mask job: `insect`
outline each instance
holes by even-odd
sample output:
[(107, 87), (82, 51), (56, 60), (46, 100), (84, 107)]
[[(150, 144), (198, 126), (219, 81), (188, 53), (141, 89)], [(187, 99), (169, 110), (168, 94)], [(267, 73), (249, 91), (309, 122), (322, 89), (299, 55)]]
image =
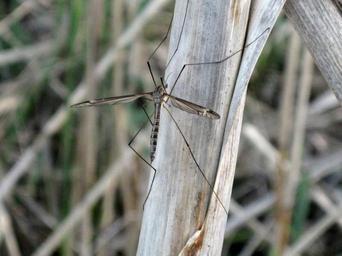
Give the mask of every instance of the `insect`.
[[(181, 98), (175, 97), (167, 93), (167, 85), (164, 84), (162, 76), (161, 79), (161, 84), (159, 85), (156, 84), (149, 60), (147, 63), (155, 86), (155, 90), (150, 92), (143, 93), (130, 95), (118, 96), (89, 100), (75, 104), (71, 106), (76, 108), (97, 106), (106, 105), (113, 105), (121, 103), (128, 103), (134, 101), (138, 99), (142, 99), (154, 102), (154, 117), (152, 122), (144, 108), (144, 111), (151, 123), (152, 129), (150, 139), (150, 159), (152, 164), (154, 159), (157, 146), (158, 135), (160, 123), (160, 114), (162, 105), (168, 101), (170, 101), (173, 106), (179, 109), (189, 113), (194, 114), (205, 117), (211, 119), (218, 119), (221, 117), (217, 113), (210, 109), (191, 102)], [(152, 186), (155, 177), (156, 169), (141, 156), (131, 145), (133, 141), (140, 131), (140, 128), (136, 134), (128, 144), (131, 149), (145, 162), (154, 170), (154, 174), (150, 188), (146, 198), (143, 205), (144, 205), (151, 191)], [(183, 134), (177, 124), (177, 127), (182, 134), (183, 138), (185, 139)], [(168, 112), (170, 115), (172, 113)], [(173, 117), (171, 116), (174, 121)]]
[(72, 105), (72, 107), (84, 107), (104, 105), (114, 105), (120, 103), (126, 103), (131, 102), (140, 98), (150, 101), (154, 101), (154, 118), (152, 124), (152, 130), (150, 140), (150, 157), (152, 163), (154, 161), (157, 144), (158, 135), (160, 122), (160, 117), (161, 105), (169, 100), (173, 106), (177, 108), (192, 114), (196, 114), (210, 119), (219, 119), (220, 117), (217, 113), (210, 109), (196, 104), (180, 98), (175, 97), (171, 95), (166, 92), (166, 87), (161, 79), (162, 84), (156, 86), (155, 90), (150, 92), (138, 94), (104, 98), (97, 99), (91, 100), (86, 101)]
[[(165, 106), (170, 100), (171, 105), (183, 111), (210, 119), (215, 120), (220, 118), (219, 114), (208, 108), (186, 100), (173, 96), (172, 93), (178, 81), (186, 67), (191, 66), (214, 64), (220, 64), (226, 61), (235, 55), (241, 52), (260, 38), (265, 33), (270, 29), (268, 28), (250, 43), (246, 43), (243, 48), (218, 61), (191, 63), (184, 64), (182, 67), (170, 89), (169, 94), (167, 91), (167, 85), (164, 81), (163, 77), (160, 78), (161, 84), (157, 85), (152, 70), (150, 62), (152, 57), (168, 36), (171, 28), (173, 18), (172, 17), (167, 33), (148, 59), (147, 63), (149, 71), (155, 87), (154, 91), (144, 93), (111, 97), (89, 100), (72, 105), (72, 107), (78, 107), (76, 108), (106, 105), (113, 105), (121, 103), (128, 103), (140, 99), (146, 100), (154, 103), (153, 122), (144, 107), (142, 107), (152, 126), (152, 130), (150, 138), (150, 163), (135, 150), (131, 145), (134, 140), (144, 126), (141, 127), (128, 144), (128, 145), (143, 161), (151, 167), (154, 172), (149, 190), (143, 205), (145, 205), (151, 191), (155, 176), (157, 171), (151, 164), (155, 158), (160, 122), (160, 115), (162, 106), (166, 109), (168, 114), (170, 115), (187, 146), (192, 158), (201, 174), (209, 186), (211, 190), (227, 214), (228, 213), (223, 204), (217, 195), (209, 181), (200, 167), (183, 133), (171, 113)], [(180, 41), (182, 37), (185, 21), (187, 15), (189, 0), (188, 0), (186, 7), (181, 30), (178, 40), (176, 48), (168, 62), (165, 69), (166, 69), (177, 52)]]

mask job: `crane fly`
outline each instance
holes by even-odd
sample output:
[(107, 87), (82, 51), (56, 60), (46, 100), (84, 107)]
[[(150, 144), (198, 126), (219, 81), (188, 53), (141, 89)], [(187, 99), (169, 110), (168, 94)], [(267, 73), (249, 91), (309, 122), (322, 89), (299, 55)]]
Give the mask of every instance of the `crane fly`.
[(158, 135), (160, 123), (160, 116), (161, 106), (169, 100), (173, 106), (183, 111), (205, 117), (211, 119), (218, 119), (221, 117), (217, 113), (210, 109), (188, 101), (171, 95), (166, 92), (166, 87), (162, 81), (162, 85), (158, 85), (155, 90), (150, 92), (130, 95), (118, 96), (90, 100), (78, 103), (71, 106), (72, 107), (88, 107), (106, 105), (113, 105), (121, 103), (128, 103), (134, 101), (138, 99), (142, 99), (154, 102), (154, 118), (152, 124), (152, 130), (150, 138), (150, 158), (152, 163), (153, 159), (154, 161), (157, 144)]
[[(196, 166), (220, 204), (228, 216), (228, 212), (201, 168), (192, 151), (181, 129), (169, 110), (165, 105), (168, 105), (168, 101), (170, 101), (171, 105), (183, 111), (210, 119), (214, 120), (220, 119), (220, 115), (208, 108), (194, 103), (171, 95), (185, 69), (191, 67), (205, 65), (218, 65), (223, 63), (244, 50), (261, 38), (265, 33), (270, 31), (270, 28), (266, 28), (263, 32), (250, 42), (245, 44), (244, 47), (219, 60), (211, 61), (207, 62), (187, 63), (183, 65), (175, 80), (170, 88), (169, 93), (166, 91), (167, 85), (161, 76), (161, 84), (157, 85), (151, 68), (150, 61), (155, 53), (168, 37), (172, 25), (173, 17), (172, 18), (166, 34), (156, 48), (152, 53), (147, 62), (148, 68), (155, 87), (154, 91), (143, 93), (128, 95), (118, 96), (89, 100), (75, 104), (71, 106), (76, 108), (97, 106), (106, 105), (113, 105), (121, 103), (128, 103), (140, 99), (146, 100), (154, 103), (153, 122), (143, 106), (143, 109), (152, 126), (152, 130), (150, 138), (150, 159), (152, 163), (155, 158), (160, 122), (160, 117), (161, 107), (163, 107), (171, 117), (183, 139)], [(143, 127), (143, 125), (136, 133), (128, 144), (128, 145), (145, 163), (151, 167), (154, 172), (148, 192), (143, 205), (144, 206), (151, 192), (157, 170), (141, 155), (131, 145)], [(165, 70), (169, 65), (178, 50), (183, 32), (189, 4), (189, 0), (187, 0), (184, 16), (179, 38), (175, 49), (166, 65)]]

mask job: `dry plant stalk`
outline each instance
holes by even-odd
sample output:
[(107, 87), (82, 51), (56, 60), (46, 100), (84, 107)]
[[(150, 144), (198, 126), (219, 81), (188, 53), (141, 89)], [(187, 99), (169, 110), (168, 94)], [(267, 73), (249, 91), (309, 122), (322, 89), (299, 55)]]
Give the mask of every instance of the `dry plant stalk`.
[[(217, 255), (221, 253), (227, 215), (222, 206), (201, 175), (183, 139), (167, 111), (162, 111), (160, 133), (156, 158), (153, 164), (157, 168), (157, 173), (151, 194), (146, 204), (137, 255), (139, 255)], [(213, 109), (222, 116), (218, 122), (204, 120), (186, 113), (178, 112), (170, 107), (171, 112), (187, 139), (197, 161), (223, 204), (228, 209), (234, 174), (246, 88), (256, 61), (267, 38), (267, 33), (245, 50), (243, 55), (237, 54), (226, 62), (219, 65), (187, 66), (175, 88), (174, 95), (190, 100)], [(187, 63), (196, 63), (220, 60), (243, 47), (245, 42), (248, 44), (260, 35), (268, 28), (272, 28), (285, 1), (247, 1), (203, 0), (190, 2), (184, 25), (184, 33), (176, 53), (165, 74), (170, 89), (183, 65)], [(185, 15), (187, 1), (178, 0), (176, 6), (170, 44), (169, 57), (175, 51)]]
[[(291, 222), (296, 192), (300, 177), (300, 171), (302, 164), (302, 153), (305, 134), (308, 99), (309, 98), (312, 78), (313, 62), (309, 52), (305, 50), (303, 60), (301, 64), (301, 75), (300, 80), (297, 84), (296, 74), (298, 66), (298, 58), (300, 50), (300, 42), (298, 36), (292, 32), (291, 42), (289, 48), (289, 60), (287, 65), (287, 69), (289, 74), (286, 78), (284, 89), (284, 94), (282, 102), (282, 116), (280, 140), (280, 151), (282, 155), (279, 160), (276, 184), (277, 194), (278, 198), (277, 203), (277, 217), (278, 229), (276, 243), (276, 251), (281, 256), (288, 245), (290, 238)], [(294, 104), (295, 98), (295, 88), (297, 87), (299, 94), (297, 104)], [(286, 159), (290, 157), (290, 169), (286, 168)], [(294, 114), (292, 105), (296, 105), (296, 110)]]
[[(125, 122), (122, 117), (122, 112), (117, 110), (117, 108), (113, 108), (114, 120), (121, 120), (118, 122), (113, 122), (113, 126), (114, 134), (112, 141), (111, 154), (113, 160), (121, 154), (122, 146), (126, 142), (123, 135), (126, 130), (121, 128), (121, 124)], [(115, 194), (114, 194), (117, 183), (113, 183), (104, 196), (103, 202), (101, 222), (101, 227), (104, 228), (112, 223), (114, 219), (114, 214), (113, 203), (115, 198)], [(112, 13), (112, 36), (111, 40), (114, 45), (122, 30), (123, 22), (123, 18), (124, 6), (122, 0), (118, 0), (116, 1), (112, 1), (111, 7)], [(124, 71), (122, 65), (123, 53), (119, 53), (119, 57), (117, 59), (117, 64), (113, 66), (113, 75), (114, 77), (112, 87), (112, 95), (122, 95), (123, 81), (123, 77)], [(101, 250), (99, 255), (105, 255), (105, 250)]]
[(31, 46), (26, 46), (21, 48), (17, 48), (9, 50), (4, 51), (0, 51), (0, 67), (22, 61), (29, 61), (35, 58), (40, 57), (49, 56), (54, 51), (56, 51), (57, 47), (56, 42), (53, 40), (45, 40), (47, 41), (40, 42), (35, 44)]
[(227, 237), (232, 234), (239, 228), (247, 223), (248, 224), (250, 220), (256, 221), (256, 217), (269, 210), (272, 208), (275, 201), (275, 196), (272, 194), (268, 194), (256, 202), (244, 207), (241, 211), (235, 208), (233, 204), (236, 204), (233, 199), (231, 202), (230, 211), (233, 215), (232, 217), (228, 219), (227, 225), (226, 227), (225, 238), (229, 238)]
[[(78, 162), (79, 168), (77, 177), (84, 177), (75, 180), (81, 181), (81, 194), (85, 194), (92, 185), (96, 179), (97, 153), (97, 118), (96, 109), (92, 108), (81, 113), (80, 131), (78, 141)], [(97, 44), (100, 34), (99, 36), (100, 27), (102, 26), (100, 17), (103, 15), (103, 10), (102, 1), (94, 0), (90, 0), (87, 5), (86, 34), (87, 41), (86, 68), (86, 75), (87, 97), (92, 98), (96, 97), (96, 91), (97, 85), (94, 73), (98, 48)], [(91, 255), (93, 250), (92, 247), (93, 229), (92, 224), (92, 217), (89, 211), (85, 216), (82, 223), (80, 231), (80, 250), (82, 255)]]
[(286, 162), (288, 161), (289, 151), (289, 146), (291, 145), (293, 118), (294, 104), (295, 100), (294, 98), (297, 79), (297, 73), (299, 64), (300, 46), (300, 39), (293, 29), (290, 34), (290, 40), (287, 54), (283, 90), (281, 98), (280, 118), (279, 139), (279, 146), (280, 156), (277, 161), (277, 168), (275, 179), (275, 188), (277, 196), (276, 213), (277, 229), (277, 233), (275, 241), (275, 245), (276, 251), (281, 255), (287, 245), (289, 235), (290, 215), (290, 206), (285, 202), (286, 186), (286, 181), (288, 177), (289, 168), (286, 168)]
[(310, 51), (318, 67), (321, 71), (328, 84), (339, 100), (340, 104), (342, 104), (342, 24), (342, 17), (340, 11), (333, 1), (319, 0), (314, 1), (308, 0), (288, 0), (285, 6), (285, 13), (298, 31), (306, 46)]
[(14, 256), (20, 256), (21, 254), (19, 249), (19, 245), (13, 228), (10, 216), (7, 211), (4, 205), (0, 203), (0, 241), (3, 234), (5, 242), (9, 255)]

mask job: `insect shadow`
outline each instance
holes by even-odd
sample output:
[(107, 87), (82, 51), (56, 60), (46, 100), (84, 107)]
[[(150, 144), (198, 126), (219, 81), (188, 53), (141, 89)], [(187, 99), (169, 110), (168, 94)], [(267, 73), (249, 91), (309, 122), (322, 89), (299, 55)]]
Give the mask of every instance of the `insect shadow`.
[[(173, 83), (169, 92), (167, 92), (168, 85), (164, 83), (164, 78), (160, 76), (160, 84), (157, 84), (151, 66), (151, 60), (152, 58), (160, 47), (168, 38), (173, 22), (173, 18), (172, 16), (167, 32), (163, 38), (147, 60), (147, 64), (155, 89), (149, 92), (143, 93), (120, 96), (108, 97), (84, 101), (70, 106), (76, 108), (97, 106), (106, 105), (113, 105), (121, 103), (128, 103), (137, 100), (143, 100), (153, 102), (154, 106), (154, 111), (152, 115), (149, 115), (143, 105), (141, 106), (152, 127), (150, 139), (150, 162), (145, 159), (132, 145), (134, 141), (146, 124), (140, 127), (128, 144), (128, 145), (140, 159), (152, 168), (153, 172), (152, 180), (146, 197), (143, 204), (144, 207), (150, 195), (157, 171), (152, 165), (153, 159), (154, 161), (157, 146), (160, 123), (160, 116), (161, 108), (163, 107), (172, 119), (181, 135), (190, 153), (190, 154), (198, 169), (213, 193), (227, 214), (228, 212), (198, 163), (189, 144), (177, 122), (169, 110), (165, 105), (170, 101), (171, 105), (183, 111), (210, 119), (215, 120), (219, 119), (221, 117), (216, 112), (208, 108), (172, 95), (172, 93), (183, 72), (186, 68), (191, 66), (208, 65), (221, 64), (241, 52), (262, 37), (270, 28), (265, 29), (263, 32), (252, 41), (245, 44), (243, 48), (232, 53), (221, 60), (205, 62), (191, 63), (184, 64)], [(179, 38), (175, 49), (166, 65), (165, 70), (169, 65), (177, 52), (182, 37), (190, 0), (187, 0), (185, 12)]]

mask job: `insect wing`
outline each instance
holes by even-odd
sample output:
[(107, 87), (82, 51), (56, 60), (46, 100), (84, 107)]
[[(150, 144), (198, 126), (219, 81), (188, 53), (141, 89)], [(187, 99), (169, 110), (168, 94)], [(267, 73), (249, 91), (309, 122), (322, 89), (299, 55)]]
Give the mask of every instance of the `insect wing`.
[(168, 96), (173, 106), (182, 110), (189, 113), (194, 114), (212, 119), (219, 119), (220, 117), (217, 113), (212, 110), (202, 106), (196, 104), (185, 100), (183, 99), (172, 96)]
[(76, 108), (83, 107), (95, 106), (106, 105), (112, 105), (120, 103), (127, 103), (138, 99), (141, 98), (148, 100), (153, 100), (153, 98), (152, 93), (143, 93), (141, 94), (129, 95), (113, 97), (102, 98), (98, 99), (90, 100), (78, 103), (71, 106), (72, 107), (78, 107)]

